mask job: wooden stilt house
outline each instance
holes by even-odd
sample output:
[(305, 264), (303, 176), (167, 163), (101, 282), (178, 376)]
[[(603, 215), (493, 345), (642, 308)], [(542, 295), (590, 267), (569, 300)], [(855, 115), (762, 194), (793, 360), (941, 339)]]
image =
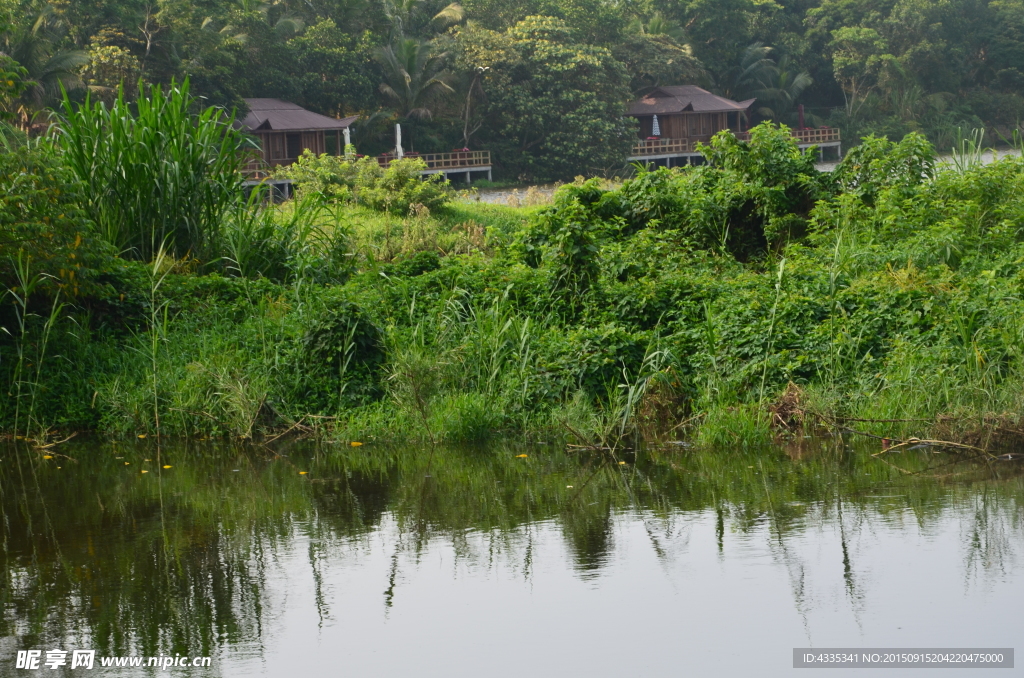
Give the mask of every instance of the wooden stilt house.
[[(725, 129), (731, 130), (741, 140), (749, 140), (750, 110), (756, 99), (737, 102), (711, 93), (697, 86), (661, 86), (630, 105), (627, 113), (640, 122), (639, 138), (628, 159), (632, 161), (663, 163), (668, 166), (675, 164), (688, 164), (701, 156), (696, 147), (697, 143), (707, 143), (714, 134)], [(835, 128), (801, 129), (790, 130), (800, 148), (809, 146), (832, 147), (841, 155), (840, 131)]]
[[(697, 142), (706, 142), (716, 133), (724, 129), (742, 133), (748, 125), (748, 112), (755, 100), (737, 102), (712, 94), (696, 85), (660, 87), (630, 105), (629, 115), (638, 119), (640, 123), (640, 140), (660, 142), (664, 140), (682, 142), (691, 147)], [(660, 134), (655, 134), (654, 120), (656, 115)]]
[(250, 110), (239, 124), (242, 129), (258, 138), (260, 149), (258, 165), (265, 168), (291, 164), (307, 149), (316, 154), (327, 153), (341, 155), (344, 151), (343, 131), (356, 121), (358, 116), (335, 119), (305, 109), (295, 104), (278, 99), (264, 98), (244, 99)]

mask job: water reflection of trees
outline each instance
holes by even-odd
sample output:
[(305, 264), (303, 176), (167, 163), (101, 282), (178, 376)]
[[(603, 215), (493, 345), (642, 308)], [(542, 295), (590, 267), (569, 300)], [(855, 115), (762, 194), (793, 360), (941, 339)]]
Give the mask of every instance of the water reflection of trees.
[(501, 559), (527, 580), (532, 570), (537, 525), (557, 525), (578, 576), (589, 579), (602, 573), (615, 551), (616, 523), (625, 515), (643, 520), (653, 552), (666, 562), (685, 550), (689, 522), (709, 515), (714, 521), (720, 554), (737, 535), (767, 534), (775, 559), (785, 566), (798, 610), (807, 609), (806, 565), (789, 541), (814, 529), (838, 529), (841, 546), (835, 561), (855, 616), (864, 604), (857, 540), (879, 522), (911, 520), (926, 529), (955, 513), (962, 525), (967, 581), (986, 571), (1010, 572), (1021, 531), (1021, 478), (1014, 472), (996, 482), (949, 484), (912, 474), (935, 460), (907, 456), (903, 472), (865, 453), (825, 448), (804, 452), (795, 461), (781, 451), (727, 451), (712, 453), (648, 450), (623, 465), (600, 455), (565, 454), (555, 451), (492, 449), (437, 449), (431, 460), (420, 450), (376, 448), (354, 450), (298, 445), (273, 450), (181, 445), (163, 451), (174, 467), (158, 478), (147, 446), (78, 445), (66, 453), (79, 460), (57, 467), (26, 448), (4, 450), (0, 473), (0, 505), (4, 514), (2, 566), (2, 632), (27, 647), (72, 637), (90, 640), (95, 648), (109, 654), (212, 653), (218, 645), (261, 637), (273, 604), (266, 596), (278, 553), (303, 541), (314, 582), (315, 604), (322, 620), (330, 617), (330, 596), (323, 590), (323, 570), (344, 563), (345, 554), (387, 523), (394, 538), (390, 572), (381, 575), (385, 603), (394, 599), (403, 567), (413, 567), (436, 539), (452, 545), (457, 561), (491, 569)]

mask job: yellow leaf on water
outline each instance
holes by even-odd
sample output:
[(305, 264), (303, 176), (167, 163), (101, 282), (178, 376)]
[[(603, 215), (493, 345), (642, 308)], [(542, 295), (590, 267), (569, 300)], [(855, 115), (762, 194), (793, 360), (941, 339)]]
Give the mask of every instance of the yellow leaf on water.
[(573, 487), (572, 485), (568, 485), (567, 484), (566, 489), (572, 489)]
[(51, 459), (54, 457), (51, 455), (43, 455), (43, 459)]
[(354, 447), (362, 446), (363, 444), (362, 442), (354, 441), (353, 441), (349, 443), (351, 444), (350, 445)]
[(141, 473), (144, 474), (148, 473), (148, 470), (142, 470)]
[(172, 466), (170, 465), (165, 465), (161, 468), (168, 469), (172, 468)]
[(300, 470), (299, 475), (305, 475), (309, 473), (306, 471), (301, 471)]
[(130, 462), (124, 462), (124, 465), (130, 465)]
[(138, 437), (139, 439), (143, 439), (147, 438), (147, 434), (139, 434)]
[(528, 455), (526, 454), (519, 454), (521, 455), (516, 455), (516, 458), (528, 458)]
[(627, 463), (624, 461), (618, 461), (619, 465), (624, 465)]
[(148, 462), (152, 460), (150, 459), (144, 459), (144, 461)]

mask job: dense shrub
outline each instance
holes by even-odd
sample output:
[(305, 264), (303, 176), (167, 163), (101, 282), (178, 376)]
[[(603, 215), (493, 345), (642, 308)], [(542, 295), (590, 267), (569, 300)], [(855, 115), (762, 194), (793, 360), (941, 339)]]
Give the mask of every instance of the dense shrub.
[(324, 154), (318, 156), (306, 150), (294, 164), (278, 171), (277, 176), (292, 180), (304, 193), (316, 192), (333, 201), (352, 201), (374, 209), (404, 215), (424, 207), (430, 210), (440, 207), (450, 201), (452, 193), (444, 174), (421, 175), (428, 165), (420, 158), (392, 159), (387, 168), (382, 167), (375, 157), (366, 157), (355, 160)]
[(49, 282), (45, 285), (52, 293), (57, 285), (68, 299), (92, 292), (96, 276), (115, 253), (97, 234), (93, 224), (81, 206), (84, 199), (83, 189), (74, 174), (67, 169), (48, 145), (17, 146), (0, 154), (0, 284), (8, 288), (19, 286), (14, 267), (19, 258), (23, 258), (31, 273), (45, 275)]

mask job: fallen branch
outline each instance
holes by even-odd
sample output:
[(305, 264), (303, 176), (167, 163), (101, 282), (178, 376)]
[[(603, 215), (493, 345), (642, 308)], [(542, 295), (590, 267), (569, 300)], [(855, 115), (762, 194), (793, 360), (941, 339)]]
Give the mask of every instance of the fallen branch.
[(909, 445), (925, 445), (937, 447), (947, 447), (957, 449), (968, 450), (977, 452), (991, 459), (996, 457), (984, 449), (969, 445), (949, 441), (920, 439), (916, 438), (910, 438), (906, 440), (890, 446), (886, 449), (871, 456), (876, 456)]
[(47, 444), (48, 445), (34, 445), (35, 449), (42, 450), (49, 449), (58, 445), (62, 444), (66, 442), (77, 435), (77, 432), (70, 435), (62, 440)]
[(306, 417), (304, 416), (297, 421), (290, 427), (286, 430), (278, 435), (270, 439), (263, 442), (262, 444), (267, 445), (273, 442), (286, 435), (296, 428), (300, 426)]

